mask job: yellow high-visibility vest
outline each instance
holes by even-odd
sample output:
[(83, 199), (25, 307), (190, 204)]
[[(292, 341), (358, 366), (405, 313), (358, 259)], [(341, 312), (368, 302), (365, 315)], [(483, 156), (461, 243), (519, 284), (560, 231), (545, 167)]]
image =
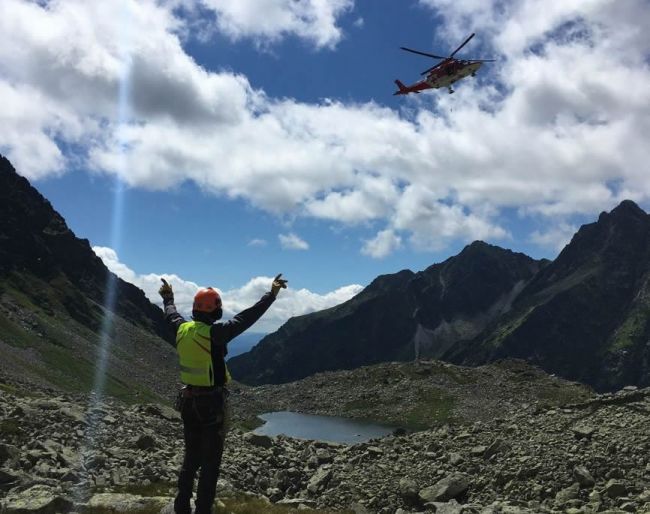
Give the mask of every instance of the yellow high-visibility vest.
[[(207, 386), (215, 386), (215, 379), (211, 351), (210, 325), (195, 321), (181, 323), (178, 329), (176, 337), (176, 347), (180, 362), (181, 382), (186, 385)], [(230, 374), (224, 362), (225, 370), (225, 382), (228, 383), (231, 379)]]

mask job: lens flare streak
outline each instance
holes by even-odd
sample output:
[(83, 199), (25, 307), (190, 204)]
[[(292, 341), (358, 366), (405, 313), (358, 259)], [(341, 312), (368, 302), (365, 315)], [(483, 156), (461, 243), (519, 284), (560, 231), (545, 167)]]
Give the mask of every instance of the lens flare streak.
[[(132, 64), (130, 30), (131, 4), (125, 0), (123, 13), (118, 30), (120, 42), (120, 57), (122, 68), (117, 90), (117, 116), (113, 127), (121, 148), (120, 157), (114, 178), (110, 246), (119, 252), (122, 238), (125, 188), (123, 177), (128, 173), (128, 148), (125, 142), (125, 129), (129, 125), (131, 117), (130, 94), (130, 84)], [(107, 270), (103, 306), (103, 316), (99, 336), (95, 366), (94, 381), (86, 414), (86, 426), (83, 443), (80, 449), (81, 469), (85, 469), (86, 461), (94, 452), (105, 414), (102, 407), (107, 381), (107, 371), (114, 334), (114, 319), (120, 280), (114, 274)], [(90, 476), (86, 475), (79, 485), (77, 496), (87, 496), (87, 491), (93, 484)]]

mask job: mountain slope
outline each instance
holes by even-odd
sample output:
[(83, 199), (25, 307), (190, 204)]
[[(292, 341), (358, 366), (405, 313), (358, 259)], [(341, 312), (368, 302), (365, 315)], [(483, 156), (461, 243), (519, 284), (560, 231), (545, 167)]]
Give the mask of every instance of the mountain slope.
[[(84, 391), (93, 387), (102, 327), (109, 327), (108, 334), (102, 339), (108, 342), (108, 389), (110, 393), (128, 397), (158, 393), (165, 394), (174, 376), (173, 349), (162, 339), (168, 337), (162, 310), (149, 302), (142, 291), (112, 274), (94, 253), (87, 240), (78, 239), (67, 226), (64, 220), (27, 180), (17, 174), (7, 159), (0, 155), (0, 349), (6, 357), (0, 360), (3, 369), (14, 376), (76, 391)], [(109, 281), (115, 285), (115, 305), (109, 314), (104, 307)], [(107, 314), (113, 323), (105, 324)]]
[(458, 255), (418, 273), (407, 270), (379, 277), (354, 298), (336, 307), (291, 319), (276, 332), (267, 336), (247, 354), (231, 358), (229, 366), (235, 378), (246, 383), (281, 383), (305, 377), (319, 371), (354, 368), (379, 362), (412, 360), (415, 356), (437, 358), (459, 339), (473, 337), (480, 332), (497, 316), (508, 309), (513, 298), (544, 264), (526, 256), (477, 241), (467, 247)]
[(630, 384), (650, 385), (650, 248), (650, 216), (631, 201), (624, 201), (609, 213), (602, 213), (597, 222), (582, 226), (553, 263), (541, 270), (516, 299), (510, 312), (473, 341), (460, 344), (446, 353), (445, 358), (465, 364), (479, 364), (508, 356), (527, 359), (548, 371), (589, 384), (601, 390), (608, 390)]

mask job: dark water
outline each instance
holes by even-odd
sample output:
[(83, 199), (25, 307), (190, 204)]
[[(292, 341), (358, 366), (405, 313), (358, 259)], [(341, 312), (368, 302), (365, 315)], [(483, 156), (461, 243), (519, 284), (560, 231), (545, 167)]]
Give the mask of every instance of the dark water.
[(287, 411), (265, 413), (259, 416), (266, 422), (263, 426), (256, 429), (254, 433), (273, 436), (281, 434), (296, 438), (343, 443), (358, 443), (391, 434), (395, 428), (346, 418), (295, 413)]

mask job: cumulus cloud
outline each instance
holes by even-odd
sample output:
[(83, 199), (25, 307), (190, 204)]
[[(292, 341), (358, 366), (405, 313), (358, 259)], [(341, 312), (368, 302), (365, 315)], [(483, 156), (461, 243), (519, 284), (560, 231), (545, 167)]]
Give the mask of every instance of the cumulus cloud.
[[(230, 198), (241, 198), (260, 209), (280, 215), (313, 217), (345, 224), (380, 223), (386, 234), (375, 237), (377, 248), (397, 249), (396, 239), (420, 249), (442, 248), (451, 241), (498, 240), (511, 237), (501, 213), (508, 208), (549, 221), (607, 210), (626, 197), (642, 202), (650, 199), (646, 168), (650, 153), (644, 137), (650, 130), (650, 33), (650, 11), (645, 0), (594, 0), (541, 3), (537, 0), (420, 0), (421, 5), (435, 9), (450, 40), (461, 42), (469, 27), (482, 27), (466, 54), (479, 57), (499, 56), (499, 62), (485, 65), (478, 75), (491, 81), (463, 80), (456, 96), (434, 93), (410, 105), (408, 116), (373, 102), (357, 103), (324, 100), (316, 104), (269, 97), (236, 72), (204, 70), (186, 52), (179, 36), (187, 23), (169, 5), (151, 0), (110, 2), (4, 0), (0, 5), (0, 102), (0, 148), (29, 179), (63, 172), (73, 158), (94, 171), (118, 175), (130, 186), (157, 189), (171, 188), (189, 179), (208, 192)], [(250, 17), (251, 2), (204, 1), (219, 23), (229, 23), (232, 37), (274, 38), (289, 34), (310, 38), (300, 27), (311, 19), (315, 45), (332, 46), (337, 40), (336, 19), (353, 5), (350, 1), (258, 2), (275, 29), (265, 29), (263, 16)], [(362, 250), (368, 255), (379, 253), (366, 241)]]
[(541, 247), (547, 248), (555, 251), (559, 253), (570, 241), (573, 236), (579, 227), (564, 222), (560, 222), (553, 225), (547, 230), (543, 231), (536, 230), (530, 235), (530, 240)]
[[(363, 286), (356, 284), (344, 286), (323, 295), (312, 292), (306, 289), (294, 289), (290, 287), (279, 292), (278, 298), (266, 314), (255, 326), (255, 331), (270, 332), (275, 330), (291, 317), (329, 308), (344, 302), (361, 292)], [(255, 277), (238, 289), (223, 292), (224, 306), (233, 314), (242, 310), (254, 304), (264, 292), (269, 290), (274, 277)]]
[(268, 242), (265, 239), (255, 238), (248, 242), (248, 246), (258, 247), (262, 247), (267, 246)]
[(342, 31), (337, 25), (337, 18), (354, 7), (354, 0), (200, 0), (203, 6), (214, 13), (218, 30), (234, 39), (251, 38), (264, 45), (277, 41), (288, 35), (293, 35), (309, 41), (317, 48), (332, 48), (342, 39)]
[(401, 247), (401, 237), (394, 233), (393, 230), (387, 229), (377, 233), (374, 238), (366, 241), (363, 246), (361, 252), (366, 255), (379, 259), (385, 257), (397, 249)]
[[(253, 327), (253, 331), (268, 333), (275, 331), (291, 317), (329, 308), (349, 300), (363, 289), (362, 285), (350, 284), (324, 294), (315, 293), (306, 289), (295, 289), (291, 287), (282, 290), (273, 305)], [(164, 278), (173, 286), (176, 308), (189, 319), (192, 308), (193, 298), (199, 287), (206, 287), (183, 279), (176, 274), (160, 273), (138, 274), (119, 260), (117, 253), (112, 248), (95, 246), (93, 250), (102, 260), (108, 269), (124, 280), (133, 284), (143, 290), (150, 301), (157, 304), (161, 302), (158, 291), (161, 284), (160, 277)], [(274, 277), (259, 276), (251, 279), (241, 287), (229, 290), (218, 290), (223, 299), (224, 318), (229, 318), (257, 302), (264, 293), (269, 291)]]
[(396, 229), (409, 231), (411, 241), (417, 248), (438, 250), (443, 248), (451, 241), (456, 238), (490, 240), (507, 238), (508, 234), (505, 229), (486, 220), (490, 216), (478, 216), (466, 211), (459, 205), (448, 205), (442, 202), (431, 200), (436, 197), (425, 189), (409, 186), (401, 197), (396, 210), (396, 215), (392, 220), (392, 224)]
[(290, 250), (309, 250), (309, 244), (294, 233), (290, 233), (288, 234), (279, 234), (278, 238), (282, 247), (282, 248)]
[(100, 257), (108, 269), (127, 282), (131, 283), (143, 290), (150, 301), (155, 304), (161, 305), (161, 300), (158, 291), (162, 283), (160, 279), (163, 278), (171, 285), (174, 291), (175, 303), (178, 310), (186, 316), (191, 314), (194, 295), (201, 286), (191, 281), (184, 280), (177, 275), (165, 273), (157, 274), (152, 273), (146, 274), (138, 274), (126, 265), (120, 261), (118, 256), (114, 249), (107, 247), (95, 246), (92, 248), (96, 255)]

